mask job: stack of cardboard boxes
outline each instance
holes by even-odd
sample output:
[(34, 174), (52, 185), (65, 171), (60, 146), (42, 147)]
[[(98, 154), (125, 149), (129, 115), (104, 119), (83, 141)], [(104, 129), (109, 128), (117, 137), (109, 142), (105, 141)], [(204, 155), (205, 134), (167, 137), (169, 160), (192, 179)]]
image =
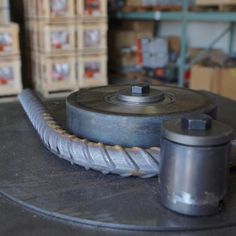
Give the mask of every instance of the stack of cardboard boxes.
[(109, 66), (110, 70), (117, 72), (124, 71), (122, 72), (129, 71), (135, 71), (141, 65), (142, 61), (141, 49), (140, 40), (147, 38), (152, 38), (154, 31), (154, 26), (155, 26), (154, 22), (135, 21), (133, 22), (127, 22), (121, 24), (119, 28), (114, 28), (109, 31)]
[(107, 2), (103, 0), (25, 0), (26, 23), (31, 54), (32, 73), (35, 87), (42, 94), (46, 97), (53, 93), (59, 93), (63, 91), (72, 91), (84, 87), (103, 85), (107, 84), (107, 55)]
[(126, 75), (130, 74), (130, 72), (138, 73), (142, 72), (143, 75), (156, 79), (170, 82), (174, 82), (177, 78), (177, 71), (176, 62), (179, 56), (180, 48), (180, 39), (178, 36), (158, 37), (154, 36), (155, 32), (155, 26), (154, 22), (146, 21), (131, 21), (126, 23), (121, 22), (119, 26), (114, 26), (109, 32), (109, 68), (111, 73), (119, 73), (121, 72)]
[(191, 71), (190, 88), (192, 89), (209, 91), (226, 97), (236, 100), (236, 61), (227, 57), (222, 51), (218, 50), (212, 50), (206, 55), (204, 59), (199, 62), (198, 64), (193, 66)]
[(22, 89), (21, 76), (21, 63), (20, 59), (19, 40), (19, 26), (15, 23), (10, 22), (9, 11), (9, 4), (8, 0), (0, 0), (0, 97), (7, 96), (14, 96), (20, 93)]

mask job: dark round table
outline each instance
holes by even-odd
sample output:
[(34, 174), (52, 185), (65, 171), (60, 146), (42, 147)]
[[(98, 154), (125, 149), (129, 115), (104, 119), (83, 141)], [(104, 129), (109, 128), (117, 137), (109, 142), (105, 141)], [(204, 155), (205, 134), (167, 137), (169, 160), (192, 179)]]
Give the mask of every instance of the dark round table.
[[(230, 187), (224, 210), (218, 215), (207, 217), (189, 217), (177, 214), (162, 207), (159, 202), (157, 177), (149, 179), (129, 178), (124, 178), (114, 175), (106, 175), (93, 171), (87, 171), (82, 167), (74, 166), (63, 160), (58, 159), (44, 147), (19, 103), (2, 104), (0, 106), (0, 183), (0, 235), (109, 235), (156, 235), (156, 231), (160, 234), (203, 235), (215, 233), (214, 235), (225, 233), (232, 234), (236, 233), (236, 195), (236, 173), (232, 168), (230, 178)], [(218, 119), (230, 125), (236, 130), (236, 120), (234, 116), (236, 112), (236, 102), (216, 95), (209, 95), (214, 97), (219, 105), (219, 115)], [(60, 123), (65, 124), (65, 102), (61, 100), (45, 102), (52, 114), (57, 118)]]

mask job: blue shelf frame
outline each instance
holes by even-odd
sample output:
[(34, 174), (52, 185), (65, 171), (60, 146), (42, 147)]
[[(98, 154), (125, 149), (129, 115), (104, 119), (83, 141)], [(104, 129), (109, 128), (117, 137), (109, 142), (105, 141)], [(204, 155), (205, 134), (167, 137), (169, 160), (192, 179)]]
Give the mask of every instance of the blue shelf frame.
[(229, 54), (232, 54), (233, 45), (234, 37), (233, 39), (234, 33), (234, 22), (236, 22), (236, 12), (188, 12), (188, 0), (183, 0), (182, 11), (180, 12), (135, 12), (127, 13), (119, 12), (110, 16), (113, 18), (124, 20), (136, 20), (159, 21), (177, 21), (181, 22), (181, 45), (180, 56), (178, 61), (179, 73), (178, 85), (181, 87), (184, 87), (184, 79), (185, 71), (190, 67), (185, 65), (186, 54), (187, 36), (186, 38), (187, 30), (187, 26), (189, 21), (214, 22), (229, 22), (230, 26), (225, 30), (214, 40), (210, 44), (207, 48), (196, 57), (190, 65), (191, 66), (203, 57), (207, 51), (211, 49), (219, 39), (221, 39), (225, 34), (230, 33), (229, 42), (229, 46), (228, 48)]
[[(137, 12), (127, 13), (119, 12), (115, 14), (111, 16), (117, 19), (128, 20), (148, 20), (159, 21), (163, 20), (168, 21), (181, 21), (183, 18), (183, 12), (162, 12), (156, 11), (158, 12)], [(217, 22), (235, 22), (236, 20), (236, 13), (234, 12), (187, 12), (186, 16), (184, 17), (189, 21), (198, 21)]]

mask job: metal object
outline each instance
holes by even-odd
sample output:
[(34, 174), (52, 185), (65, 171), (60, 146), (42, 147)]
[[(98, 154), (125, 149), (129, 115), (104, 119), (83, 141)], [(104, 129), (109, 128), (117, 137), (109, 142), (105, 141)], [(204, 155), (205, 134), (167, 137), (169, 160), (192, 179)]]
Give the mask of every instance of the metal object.
[(162, 204), (168, 208), (179, 213), (190, 215), (207, 215), (217, 213), (222, 205), (228, 186), (229, 163), (231, 140), (233, 132), (232, 128), (217, 121), (206, 115), (202, 114), (190, 116), (170, 122), (163, 123), (162, 132), (161, 155), (159, 183), (160, 181), (160, 194)]
[[(99, 231), (103, 235), (139, 235), (151, 235), (166, 234), (193, 235), (215, 234), (215, 230), (222, 234), (227, 231), (229, 235), (235, 234), (232, 230), (236, 224), (236, 177), (235, 168), (230, 172), (230, 193), (227, 199), (227, 205), (222, 213), (208, 217), (187, 217), (170, 212), (160, 205), (158, 194), (159, 188), (156, 177), (146, 180), (135, 178), (120, 178), (119, 176), (109, 175), (104, 176), (100, 173), (95, 171), (86, 171), (79, 167), (73, 166), (46, 150), (41, 143), (37, 134), (20, 105), (16, 103), (1, 104), (0, 131), (0, 148), (1, 154), (0, 163), (0, 194), (2, 200), (2, 194), (9, 199), (14, 209), (1, 205), (0, 235), (5, 235), (9, 230), (9, 226), (14, 225), (17, 232), (10, 230), (10, 234), (32, 235), (36, 230), (41, 234), (52, 235), (52, 227), (56, 229), (55, 235), (69, 233), (53, 223), (59, 219), (59, 223), (70, 225), (76, 229), (85, 228), (85, 231), (77, 233), (77, 235), (95, 235)], [(236, 131), (236, 121), (232, 115), (236, 112), (236, 102), (216, 95), (212, 95), (219, 106), (219, 120), (231, 125)], [(63, 99), (42, 102), (48, 110), (47, 111), (65, 128), (65, 107)], [(40, 224), (41, 217), (35, 217), (35, 214), (43, 215), (47, 221), (45, 225)], [(29, 209), (32, 214), (32, 225), (24, 209)], [(24, 219), (24, 222), (18, 222), (17, 218)], [(23, 212), (19, 216), (18, 212)]]
[(215, 118), (217, 108), (215, 103), (208, 97), (199, 92), (180, 88), (164, 86), (150, 86), (146, 84), (136, 84), (138, 85), (106, 86), (81, 90), (70, 95), (67, 99), (67, 123), (68, 129), (78, 137), (85, 138), (91, 141), (104, 143), (110, 145), (118, 145), (126, 147), (136, 147), (147, 148), (160, 146), (160, 127), (163, 121), (185, 116), (187, 114), (196, 114), (205, 113), (210, 115)]
[[(147, 149), (137, 148), (126, 148), (119, 146), (110, 146), (99, 143), (94, 143), (84, 139), (80, 139), (62, 128), (54, 119), (33, 91), (27, 89), (20, 94), (19, 99), (32, 124), (38, 133), (44, 144), (47, 148), (57, 156), (66, 160), (73, 164), (77, 164), (86, 168), (87, 169), (93, 169), (101, 172), (105, 174), (111, 173), (114, 174), (118, 174), (124, 177), (133, 176), (138, 176), (144, 178), (152, 177), (159, 174), (159, 170), (160, 148), (156, 147)], [(231, 165), (235, 165), (235, 158), (233, 157), (231, 161)], [(236, 142), (234, 141), (232, 143), (236, 148)]]
[(38, 133), (44, 144), (50, 151), (61, 158), (84, 167), (87, 169), (93, 169), (101, 172), (105, 174), (111, 173), (120, 175), (124, 177), (133, 176), (138, 176), (144, 178), (152, 177), (158, 174), (159, 170), (159, 159), (160, 149), (156, 147), (148, 149), (137, 148), (124, 148), (120, 146), (111, 146), (105, 145), (99, 142), (97, 144), (84, 139), (81, 139), (69, 133), (60, 126), (53, 118), (42, 103), (34, 93), (34, 92), (28, 89), (22, 92), (19, 97), (21, 103), (32, 124)]

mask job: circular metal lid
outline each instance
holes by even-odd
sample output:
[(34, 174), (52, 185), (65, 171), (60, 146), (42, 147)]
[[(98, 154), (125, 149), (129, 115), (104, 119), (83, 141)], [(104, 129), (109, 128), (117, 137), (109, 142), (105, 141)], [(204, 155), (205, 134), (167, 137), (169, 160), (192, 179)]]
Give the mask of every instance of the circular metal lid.
[(99, 87), (87, 89), (83, 89), (71, 95), (67, 98), (67, 102), (69, 102), (78, 108), (98, 113), (115, 115), (138, 116), (163, 116), (181, 113), (188, 113), (197, 110), (204, 109), (210, 106), (211, 108), (216, 105), (206, 96), (199, 92), (187, 89), (165, 86), (151, 86), (144, 84), (137, 84), (135, 85), (120, 85)]
[(218, 121), (214, 120), (209, 116), (204, 114), (194, 114), (181, 118), (170, 121), (163, 122), (162, 127), (162, 137), (174, 142), (185, 145), (198, 146), (212, 146), (225, 144), (231, 140), (233, 136), (233, 129), (230, 127)]

